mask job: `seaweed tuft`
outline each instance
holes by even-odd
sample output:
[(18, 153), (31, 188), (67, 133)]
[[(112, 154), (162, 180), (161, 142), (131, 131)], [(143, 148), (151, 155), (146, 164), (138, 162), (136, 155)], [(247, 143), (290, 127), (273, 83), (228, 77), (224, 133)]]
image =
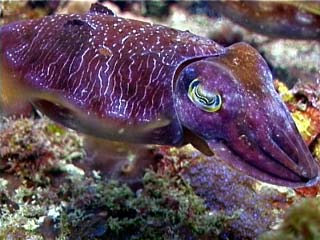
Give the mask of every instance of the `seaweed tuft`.
[(287, 212), (283, 222), (278, 230), (267, 233), (260, 237), (260, 240), (301, 240), (308, 239), (313, 240), (320, 239), (320, 224), (319, 226), (320, 218), (320, 198), (309, 198), (311, 199), (306, 199), (295, 205), (291, 208)]

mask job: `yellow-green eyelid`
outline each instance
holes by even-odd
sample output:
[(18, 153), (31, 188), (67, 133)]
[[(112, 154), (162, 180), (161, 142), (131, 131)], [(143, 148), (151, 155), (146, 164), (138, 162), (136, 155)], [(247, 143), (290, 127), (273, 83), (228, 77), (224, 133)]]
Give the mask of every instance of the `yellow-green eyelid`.
[(222, 99), (220, 94), (218, 93), (214, 93), (208, 92), (205, 90), (201, 88), (200, 81), (196, 78), (189, 84), (188, 93), (188, 98), (198, 107), (203, 110), (207, 112), (216, 112), (221, 108), (222, 104)]

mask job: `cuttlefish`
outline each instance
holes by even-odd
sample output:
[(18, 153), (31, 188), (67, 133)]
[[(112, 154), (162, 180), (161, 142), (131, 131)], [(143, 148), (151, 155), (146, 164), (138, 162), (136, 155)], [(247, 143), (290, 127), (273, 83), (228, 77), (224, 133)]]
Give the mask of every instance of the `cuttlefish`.
[(50, 118), (67, 127), (86, 134), (115, 141), (143, 144), (152, 144), (180, 146), (190, 143), (203, 153), (209, 155), (214, 154), (227, 162), (231, 166), (259, 180), (276, 184), (290, 186), (310, 185), (318, 181), (319, 175), (319, 166), (312, 156), (300, 135), (286, 107), (274, 89), (271, 73), (265, 61), (257, 51), (246, 43), (237, 43), (225, 48), (213, 41), (193, 34), (187, 31), (181, 31), (155, 24), (117, 17), (109, 9), (95, 3), (87, 14), (55, 15), (33, 20), (15, 22), (1, 27), (0, 32), (1, 56), (1, 100), (4, 105), (20, 101), (28, 101)]

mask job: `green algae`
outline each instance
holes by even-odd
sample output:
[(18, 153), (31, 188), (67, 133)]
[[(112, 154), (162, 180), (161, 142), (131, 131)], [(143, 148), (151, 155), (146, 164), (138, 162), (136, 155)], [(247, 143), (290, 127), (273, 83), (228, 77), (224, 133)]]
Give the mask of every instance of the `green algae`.
[[(95, 237), (87, 234), (96, 232), (96, 228), (104, 228), (102, 236), (118, 239), (180, 239), (184, 236), (192, 236), (197, 237), (207, 235), (213, 237), (217, 237), (224, 225), (224, 224), (235, 216), (228, 217), (218, 213), (209, 212), (205, 207), (202, 200), (187, 186), (176, 185), (176, 179), (169, 175), (165, 176), (150, 170), (145, 174), (143, 181), (143, 188), (134, 193), (128, 186), (115, 181), (110, 181), (106, 183), (96, 179), (92, 182), (80, 187), (76, 189), (74, 198), (69, 205), (68, 211), (63, 213), (63, 223), (61, 232), (68, 233), (63, 235), (74, 236), (80, 232), (88, 237)], [(85, 225), (91, 227), (91, 231), (88, 229), (80, 229)], [(100, 221), (96, 222), (98, 216), (105, 216)], [(96, 192), (92, 200), (92, 191)], [(85, 204), (79, 204), (79, 201), (85, 201)], [(91, 215), (86, 211), (90, 208)], [(86, 196), (91, 199), (86, 201)], [(94, 225), (90, 224), (94, 220)]]
[(316, 198), (306, 199), (295, 205), (288, 211), (285, 217), (283, 222), (278, 230), (267, 233), (261, 236), (260, 240), (302, 240), (306, 239), (311, 240), (315, 240), (320, 239), (320, 197)]
[(1, 130), (0, 162), (2, 167), (0, 171), (0, 239), (48, 239), (52, 238), (61, 239), (71, 239), (78, 237), (85, 239), (103, 238), (112, 239), (180, 239), (189, 236), (194, 238), (207, 237), (215, 239), (218, 235), (236, 215), (227, 216), (222, 213), (209, 211), (201, 198), (194, 193), (190, 186), (174, 173), (158, 173), (152, 170), (147, 170), (142, 182), (142, 188), (133, 191), (128, 185), (114, 180), (107, 180), (98, 172), (79, 168), (74, 164), (85, 156), (82, 144), (82, 138), (72, 131), (66, 130), (53, 123), (44, 117), (40, 119), (31, 119), (5, 120)]

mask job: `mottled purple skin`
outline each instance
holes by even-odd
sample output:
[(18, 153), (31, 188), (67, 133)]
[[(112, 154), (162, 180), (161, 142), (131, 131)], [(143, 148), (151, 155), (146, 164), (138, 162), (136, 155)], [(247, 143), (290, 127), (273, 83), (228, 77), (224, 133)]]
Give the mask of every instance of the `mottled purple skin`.
[[(116, 17), (110, 14), (92, 11), (84, 15), (61, 15), (51, 16), (36, 20), (24, 21), (11, 24), (2, 28), (1, 33), (2, 57), (10, 70), (18, 75), (19, 81), (27, 87), (45, 93), (45, 99), (50, 102), (38, 101), (44, 98), (35, 92), (31, 96), (34, 103), (53, 118), (72, 128), (99, 135), (116, 140), (120, 138), (128, 141), (178, 145), (182, 143), (182, 128), (175, 114), (173, 93), (173, 78), (178, 67), (185, 61), (196, 58), (215, 55), (224, 52), (223, 48), (214, 42), (191, 34), (187, 32), (178, 31), (162, 26)], [(68, 110), (61, 111), (60, 106), (66, 107), (66, 101)], [(102, 124), (101, 120), (106, 122), (106, 127), (96, 126)], [(50, 105), (53, 100), (59, 107)], [(120, 129), (122, 134), (117, 134)], [(87, 116), (91, 119), (83, 119)]]
[[(46, 17), (41, 19), (12, 23), (1, 28), (0, 42), (1, 46), (1, 71), (3, 83), (10, 82), (23, 91), (22, 97), (29, 101), (50, 117), (68, 127), (97, 136), (113, 140), (140, 143), (149, 143), (179, 146), (189, 142), (205, 153), (215, 152), (231, 165), (260, 180), (283, 185), (300, 186), (315, 179), (319, 174), (319, 169), (298, 132), (287, 110), (273, 88), (271, 75), (266, 63), (256, 50), (244, 43), (236, 44), (226, 49), (211, 41), (187, 32), (179, 31), (162, 26), (116, 17), (109, 11), (96, 4), (91, 11), (84, 15), (59, 15)], [(195, 78), (199, 79), (204, 88), (210, 91), (217, 91), (222, 95), (223, 105), (219, 111), (212, 113), (204, 112), (191, 102), (187, 97), (189, 83)]]

